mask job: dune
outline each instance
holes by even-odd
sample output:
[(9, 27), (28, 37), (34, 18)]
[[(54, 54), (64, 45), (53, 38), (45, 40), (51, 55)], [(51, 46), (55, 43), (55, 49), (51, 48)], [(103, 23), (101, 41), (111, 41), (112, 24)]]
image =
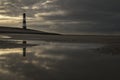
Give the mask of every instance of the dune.
[(60, 35), (56, 33), (51, 33), (40, 31), (29, 29), (18, 28), (6, 27), (0, 26), (0, 33), (12, 33), (25, 34), (41, 34), (54, 35)]

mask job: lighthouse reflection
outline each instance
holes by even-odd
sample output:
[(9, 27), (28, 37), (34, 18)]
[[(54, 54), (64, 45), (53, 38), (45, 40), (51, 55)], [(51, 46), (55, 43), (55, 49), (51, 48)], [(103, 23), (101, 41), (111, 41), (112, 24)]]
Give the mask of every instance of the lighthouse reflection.
[(37, 46), (37, 44), (31, 44), (26, 42), (28, 41), (6, 41), (0, 40), (0, 45), (1, 43), (0, 48), (0, 55), (6, 55), (10, 54), (13, 55), (11, 54), (18, 55), (25, 57), (27, 53), (31, 52), (32, 51), (26, 49), (34, 46)]
[[(26, 48), (28, 47), (24, 46), (23, 49), (23, 55), (25, 58), (26, 54)], [(23, 41), (23, 45), (26, 45), (27, 43), (27, 41)]]

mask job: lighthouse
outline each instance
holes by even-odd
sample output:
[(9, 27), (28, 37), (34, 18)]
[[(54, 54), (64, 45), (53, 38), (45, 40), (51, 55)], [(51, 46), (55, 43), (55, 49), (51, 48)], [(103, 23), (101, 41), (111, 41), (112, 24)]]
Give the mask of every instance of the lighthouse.
[(23, 13), (23, 29), (27, 29), (26, 22), (26, 13)]

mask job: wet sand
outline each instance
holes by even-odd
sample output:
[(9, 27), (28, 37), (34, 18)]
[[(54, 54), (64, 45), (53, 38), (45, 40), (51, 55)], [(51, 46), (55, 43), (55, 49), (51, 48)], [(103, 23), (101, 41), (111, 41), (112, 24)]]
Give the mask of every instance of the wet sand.
[(120, 43), (120, 36), (113, 36), (107, 35), (109, 36), (101, 35), (47, 35), (33, 34), (1, 34), (4, 35), (11, 37), (11, 39), (26, 40), (36, 40), (47, 41), (62, 42), (66, 42), (70, 43), (68, 42), (75, 43), (87, 43), (85, 42), (90, 43)]
[[(1, 38), (0, 43), (0, 80), (115, 80), (120, 79), (119, 75), (120, 69), (120, 37), (118, 36), (74, 36), (46, 35), (24, 34), (2, 34), (0, 35), (10, 36), (7, 38)], [(24, 53), (26, 53), (26, 57), (21, 56)], [(24, 44), (23, 40), (27, 42)]]

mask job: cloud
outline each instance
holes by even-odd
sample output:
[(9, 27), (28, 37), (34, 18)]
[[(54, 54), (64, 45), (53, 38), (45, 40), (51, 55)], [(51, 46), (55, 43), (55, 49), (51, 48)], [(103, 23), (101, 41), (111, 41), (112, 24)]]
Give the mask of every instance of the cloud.
[[(32, 20), (28, 20), (28, 23), (31, 28), (42, 30), (59, 32), (62, 33), (70, 33), (74, 34), (87, 33), (95, 33), (114, 34), (118, 34), (120, 31), (120, 23), (119, 25), (120, 17), (120, 9), (119, 11), (120, 4), (119, 6), (120, 1), (118, 0), (78, 0), (1, 0), (0, 5), (0, 14), (6, 16), (14, 17), (18, 17), (24, 12), (26, 12), (28, 17)], [(32, 26), (37, 26), (35, 27)]]
[[(48, 20), (52, 20), (55, 21), (55, 20), (59, 21), (60, 24), (62, 22), (60, 21), (65, 21), (65, 19), (68, 23), (68, 21), (71, 22), (73, 21), (86, 22), (86, 23), (67, 24), (61, 25), (62, 24), (57, 25), (60, 26), (58, 28), (59, 30), (62, 28), (59, 28), (64, 26), (63, 30), (66, 32), (89, 32), (108, 33), (108, 34), (113, 33), (111, 34), (116, 33), (118, 33), (120, 30), (119, 25), (120, 27), (119, 23), (120, 19), (120, 12), (119, 7), (120, 7), (119, 5), (120, 1), (116, 0), (115, 1), (109, 0), (96, 0), (98, 1), (92, 0), (56, 0), (52, 5), (58, 6), (56, 7), (60, 9), (58, 10), (62, 10), (66, 12), (68, 14), (62, 15), (52, 15), (44, 16), (44, 18)], [(87, 23), (88, 22), (90, 23)], [(69, 28), (69, 31), (68, 30)]]

